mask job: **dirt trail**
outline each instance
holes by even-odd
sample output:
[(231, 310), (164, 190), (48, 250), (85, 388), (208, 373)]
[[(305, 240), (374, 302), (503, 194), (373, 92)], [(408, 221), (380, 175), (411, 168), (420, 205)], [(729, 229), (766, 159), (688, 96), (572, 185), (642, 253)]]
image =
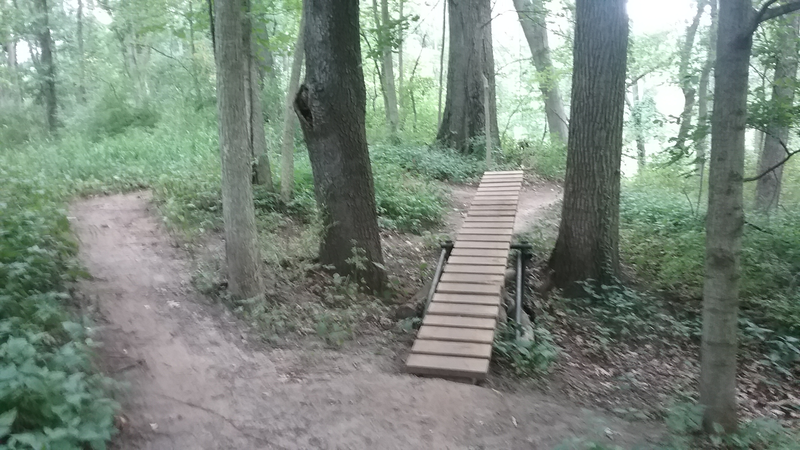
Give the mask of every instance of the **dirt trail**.
[[(519, 233), (525, 231), (527, 227), (538, 219), (545, 208), (560, 200), (562, 196), (562, 190), (560, 186), (546, 181), (539, 184), (524, 186), (520, 193), (518, 208), (514, 226), (514, 232)], [(472, 200), (477, 191), (477, 186), (453, 185), (451, 189), (454, 206), (452, 212), (448, 214), (447, 223), (449, 228), (457, 230), (460, 226)]]
[(315, 349), (286, 350), (263, 348), (247, 342), (240, 324), (220, 306), (211, 305), (192, 289), (186, 254), (173, 246), (156, 219), (145, 193), (93, 198), (73, 205), (74, 226), (81, 242), (81, 257), (94, 278), (80, 286), (98, 307), (107, 371), (113, 376), (131, 383), (123, 402), (128, 423), (115, 443), (116, 448), (165, 450), (230, 449), (550, 449), (573, 437), (592, 438), (629, 448), (655, 433), (651, 427), (610, 418), (532, 392), (512, 393), (436, 379), (424, 379), (399, 373), (397, 361), (365, 349), (338, 351)]

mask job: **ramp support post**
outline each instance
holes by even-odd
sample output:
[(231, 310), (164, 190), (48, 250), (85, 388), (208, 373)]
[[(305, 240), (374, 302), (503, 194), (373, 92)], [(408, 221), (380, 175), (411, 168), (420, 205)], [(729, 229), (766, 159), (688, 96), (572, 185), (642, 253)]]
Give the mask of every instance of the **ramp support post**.
[[(530, 256), (531, 245), (526, 242), (512, 245), (511, 248), (517, 250), (516, 286), (515, 319), (517, 325), (521, 324), (522, 310), (522, 305), (524, 298), (525, 263)], [(517, 338), (520, 338), (520, 330), (518, 327), (517, 332)]]
[(441, 244), (441, 251), (434, 275), (428, 294), (426, 298), (425, 307), (426, 313), (429, 305), (435, 292), (442, 274), (445, 264), (449, 258), (454, 246), (454, 242), (448, 240)]

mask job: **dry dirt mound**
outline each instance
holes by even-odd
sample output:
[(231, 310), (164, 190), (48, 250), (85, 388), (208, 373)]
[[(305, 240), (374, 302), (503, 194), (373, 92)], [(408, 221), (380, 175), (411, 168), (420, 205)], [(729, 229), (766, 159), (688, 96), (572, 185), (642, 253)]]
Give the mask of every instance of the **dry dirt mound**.
[(393, 359), (367, 350), (334, 351), (315, 349), (284, 350), (264, 348), (248, 343), (238, 323), (221, 307), (211, 305), (192, 289), (186, 255), (174, 248), (153, 214), (145, 193), (87, 199), (73, 206), (74, 225), (81, 243), (81, 258), (94, 278), (81, 284), (82, 291), (97, 304), (102, 330), (104, 364), (110, 374), (131, 384), (123, 400), (126, 423), (115, 445), (123, 449), (550, 449), (573, 437), (592, 438), (629, 448), (655, 434), (652, 428), (611, 418), (533, 392), (511, 393), (435, 379), (426, 379), (400, 374)]

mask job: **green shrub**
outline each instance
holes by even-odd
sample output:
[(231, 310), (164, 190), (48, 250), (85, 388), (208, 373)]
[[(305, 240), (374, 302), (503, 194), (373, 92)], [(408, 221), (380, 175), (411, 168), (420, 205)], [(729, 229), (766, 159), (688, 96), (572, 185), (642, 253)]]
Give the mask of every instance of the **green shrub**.
[(703, 410), (702, 406), (692, 403), (678, 402), (668, 408), (666, 423), (668, 431), (663, 448), (671, 450), (719, 449), (740, 450), (758, 449), (763, 450), (800, 450), (800, 434), (795, 430), (791, 430), (783, 427), (777, 421), (761, 418), (747, 421), (741, 424), (735, 433), (728, 435), (717, 434), (708, 436), (702, 433), (702, 418)]
[(98, 142), (105, 137), (111, 137), (122, 133), (130, 128), (140, 128), (151, 129), (155, 127), (161, 117), (151, 104), (133, 105), (131, 101), (124, 97), (118, 97), (115, 92), (110, 91), (105, 93), (94, 106), (88, 121), (88, 131), (94, 142)]
[(534, 328), (534, 339), (526, 339), (516, 338), (519, 327), (512, 324), (500, 324), (493, 343), (493, 352), (497, 359), (503, 364), (511, 367), (518, 376), (539, 376), (547, 373), (558, 356), (559, 351), (553, 340), (551, 334), (544, 328), (540, 327)]
[(395, 166), (428, 179), (463, 183), (479, 179), (485, 169), (483, 161), (468, 155), (462, 155), (450, 149), (420, 146), (410, 146), (379, 144), (371, 146), (370, 150), (372, 162), (376, 168)]
[(18, 178), (0, 164), (0, 178), (4, 186), (0, 193), (0, 343), (0, 412), (0, 441), (9, 449), (48, 448), (70, 449), (103, 448), (114, 432), (113, 418), (117, 405), (107, 396), (111, 381), (94, 373), (90, 360), (92, 340), (87, 328), (73, 321), (66, 308), (70, 299), (65, 286), (81, 273), (74, 259), (77, 247), (70, 237), (69, 224), (54, 195), (49, 193), (46, 186)]

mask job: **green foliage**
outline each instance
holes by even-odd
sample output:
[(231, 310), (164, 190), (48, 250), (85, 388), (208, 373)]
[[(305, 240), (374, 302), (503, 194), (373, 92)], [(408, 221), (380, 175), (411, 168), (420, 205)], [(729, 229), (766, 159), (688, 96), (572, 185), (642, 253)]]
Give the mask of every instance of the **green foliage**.
[(500, 362), (512, 368), (518, 376), (539, 376), (547, 373), (558, 356), (558, 348), (553, 341), (551, 334), (544, 328), (540, 327), (534, 328), (534, 339), (517, 338), (519, 327), (513, 324), (500, 324), (493, 343), (493, 353)]
[(114, 136), (122, 133), (129, 128), (153, 129), (159, 120), (159, 114), (151, 105), (135, 106), (126, 98), (118, 98), (113, 91), (105, 93), (95, 105), (88, 120), (88, 132), (95, 143), (106, 137)]
[(380, 144), (371, 146), (371, 159), (378, 167), (387, 165), (396, 166), (412, 173), (417, 174), (429, 179), (461, 183), (478, 180), (484, 172), (483, 162), (472, 156), (467, 156), (450, 149), (423, 146), (403, 145), (391, 145)]
[(0, 439), (8, 449), (52, 448), (81, 450), (87, 448), (102, 449), (114, 433), (113, 418), (117, 404), (107, 397), (112, 382), (102, 376), (94, 374), (90, 359), (92, 343), (90, 328), (74, 321), (68, 310), (69, 295), (65, 287), (81, 273), (74, 258), (77, 247), (70, 237), (69, 224), (63, 210), (58, 207), (58, 197), (35, 179), (23, 179), (0, 164), (0, 180), (4, 181), (0, 194), (0, 343), (0, 433)]
[(699, 333), (699, 324), (691, 320), (679, 321), (672, 315), (664, 312), (664, 306), (660, 301), (620, 284), (599, 285), (591, 279), (582, 283), (584, 295), (576, 298), (564, 299), (566, 308), (580, 314), (588, 314), (598, 322), (595, 338), (602, 347), (609, 345), (612, 340), (634, 342), (660, 337), (679, 337), (686, 338)]
[(505, 145), (502, 155), (502, 161), (509, 165), (522, 168), (530, 169), (538, 175), (553, 180), (563, 180), (566, 168), (566, 148), (562, 143), (547, 139), (538, 142), (530, 140), (524, 140), (517, 142), (512, 145)]
[(728, 435), (717, 434), (705, 435), (702, 431), (702, 418), (703, 410), (702, 406), (692, 403), (678, 402), (669, 407), (666, 422), (668, 432), (662, 449), (671, 450), (720, 449), (733, 450), (796, 450), (800, 449), (800, 435), (797, 431), (784, 428), (777, 421), (761, 418), (743, 422), (735, 433)]

